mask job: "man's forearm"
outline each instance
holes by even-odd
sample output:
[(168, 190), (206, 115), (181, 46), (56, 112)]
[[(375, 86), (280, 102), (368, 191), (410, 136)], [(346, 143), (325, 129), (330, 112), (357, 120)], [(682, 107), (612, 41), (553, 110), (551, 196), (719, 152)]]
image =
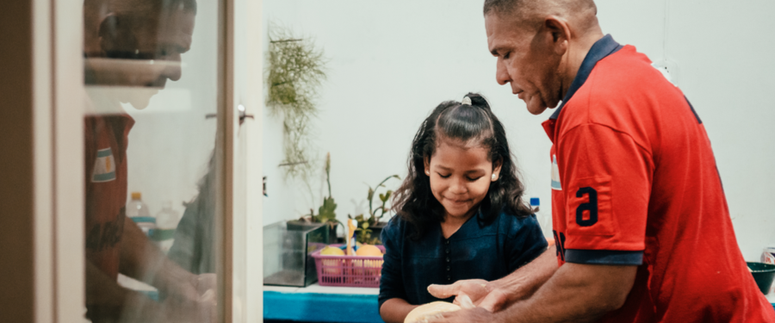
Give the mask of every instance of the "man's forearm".
[(85, 290), (86, 305), (88, 310), (87, 315), (91, 320), (96, 322), (124, 320), (131, 312), (141, 312), (150, 317), (158, 316), (160, 312), (159, 306), (151, 299), (140, 293), (126, 289), (118, 285), (116, 281), (112, 279), (89, 261), (86, 261)]
[(180, 282), (195, 278), (195, 276), (175, 264), (167, 258), (165, 254), (148, 239), (139, 227), (137, 227), (131, 219), (126, 218), (122, 240), (120, 268), (120, 272), (126, 275), (146, 282), (162, 290)]
[(584, 322), (595, 321), (607, 313), (621, 307), (634, 283), (637, 266), (582, 265), (567, 263), (556, 271), (555, 275), (539, 288), (532, 297), (515, 303), (500, 312), (496, 313), (497, 322)]
[(507, 292), (508, 298), (508, 304), (531, 297), (558, 269), (558, 265), (556, 255), (556, 248), (552, 246), (534, 260), (505, 277), (488, 283), (488, 288), (498, 288)]
[(128, 296), (128, 290), (125, 289), (118, 285), (116, 281), (112, 279), (89, 261), (87, 259), (85, 266), (86, 273), (85, 276), (85, 290), (86, 306), (92, 305), (105, 307), (120, 308), (125, 304)]

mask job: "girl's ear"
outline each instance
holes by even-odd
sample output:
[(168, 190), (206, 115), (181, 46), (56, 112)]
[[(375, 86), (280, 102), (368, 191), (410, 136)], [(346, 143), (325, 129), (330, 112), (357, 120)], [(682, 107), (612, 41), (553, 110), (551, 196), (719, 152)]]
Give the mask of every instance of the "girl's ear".
[(424, 159), (424, 173), (428, 176), (430, 176), (430, 172), (429, 157), (425, 156), (427, 157), (422, 158)]
[(498, 160), (493, 163), (493, 172), (491, 177), (491, 181), (493, 182), (497, 181), (500, 177), (500, 172), (502, 165), (502, 160)]

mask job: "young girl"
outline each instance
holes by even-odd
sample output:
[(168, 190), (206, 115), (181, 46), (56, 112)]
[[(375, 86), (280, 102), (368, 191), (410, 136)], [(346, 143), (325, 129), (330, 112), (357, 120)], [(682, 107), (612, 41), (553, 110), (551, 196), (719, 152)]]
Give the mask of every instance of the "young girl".
[(448, 101), (441, 103), (425, 120), (414, 138), (408, 163), (408, 175), (394, 197), (397, 214), (383, 230), (381, 238), (386, 249), (380, 284), (379, 303), (381, 317), (387, 322), (402, 322), (408, 313), (416, 306), (438, 300), (428, 293), (427, 288), (430, 284), (449, 284), (462, 279), (483, 279), (488, 281), (502, 278), (535, 258), (547, 249), (547, 243), (531, 209), (522, 199), (524, 188), (518, 177), (511, 155), (503, 126), (494, 115), (485, 99), (481, 95), (469, 93), (462, 102)]

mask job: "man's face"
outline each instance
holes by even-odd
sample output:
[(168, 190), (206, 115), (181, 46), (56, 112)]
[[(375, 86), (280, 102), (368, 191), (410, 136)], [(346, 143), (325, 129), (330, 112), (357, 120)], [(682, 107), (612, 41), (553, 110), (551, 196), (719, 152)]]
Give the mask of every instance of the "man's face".
[(108, 59), (103, 61), (99, 66), (97, 61), (91, 64), (96, 74), (96, 84), (126, 87), (124, 91), (115, 92), (119, 101), (132, 103), (135, 108), (142, 109), (147, 106), (151, 97), (164, 88), (168, 79), (175, 81), (181, 78), (181, 55), (190, 49), (194, 25), (194, 13), (189, 10), (178, 10), (157, 13), (152, 17), (134, 18), (120, 15), (108, 17), (114, 21), (102, 24), (105, 30), (100, 32), (100, 40), (102, 49)]
[(156, 67), (151, 69), (154, 73), (149, 73), (141, 79), (137, 79), (132, 85), (159, 88), (164, 88), (168, 79), (175, 81), (179, 80), (181, 76), (181, 55), (190, 49), (194, 25), (194, 14), (190, 11), (177, 10), (168, 14), (163, 14), (154, 22), (137, 29), (135, 33), (134, 49), (126, 48), (130, 53), (134, 51), (140, 60), (153, 60)]
[(555, 53), (551, 34), (535, 30), (514, 18), (501, 18), (499, 14), (491, 13), (485, 17), (489, 51), (497, 58), (496, 71), (496, 80), (500, 85), (511, 84), (512, 92), (526, 103), (528, 111), (535, 115), (541, 114), (548, 107), (555, 108), (561, 99), (562, 91), (559, 69), (562, 56)]
[(160, 88), (164, 88), (167, 78), (175, 81), (179, 80), (182, 74), (181, 67), (181, 55), (189, 50), (191, 45), (194, 25), (194, 16), (193, 12), (189, 11), (176, 10), (165, 19), (161, 19), (158, 24), (158, 33), (151, 31), (144, 37), (138, 37), (138, 49), (152, 55), (154, 60), (163, 62), (169, 64), (165, 68), (161, 69), (156, 79), (145, 85)]
[(107, 17), (101, 26), (100, 37), (100, 45), (105, 57), (110, 65), (98, 70), (98, 84), (138, 87), (164, 88), (167, 79), (178, 80), (181, 76), (181, 54), (186, 52), (190, 49), (194, 24), (194, 12), (187, 10), (175, 10), (171, 12), (156, 13), (151, 17), (134, 17), (120, 14)]

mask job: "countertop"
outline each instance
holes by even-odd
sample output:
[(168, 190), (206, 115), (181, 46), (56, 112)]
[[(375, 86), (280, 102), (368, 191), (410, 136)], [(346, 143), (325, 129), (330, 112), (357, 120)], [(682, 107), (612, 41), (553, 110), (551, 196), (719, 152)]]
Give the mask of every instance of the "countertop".
[(304, 288), (294, 287), (264, 286), (264, 319), (310, 322), (345, 322), (382, 323), (378, 308), (378, 288), (336, 287), (321, 286), (316, 283)]

